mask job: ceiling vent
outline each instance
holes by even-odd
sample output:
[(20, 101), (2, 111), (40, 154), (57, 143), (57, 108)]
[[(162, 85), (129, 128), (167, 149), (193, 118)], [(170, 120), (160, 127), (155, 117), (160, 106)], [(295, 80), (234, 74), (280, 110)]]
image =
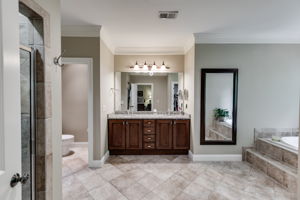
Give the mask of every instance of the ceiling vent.
[(159, 18), (162, 19), (173, 19), (177, 18), (177, 16), (179, 12), (177, 11), (159, 11)]

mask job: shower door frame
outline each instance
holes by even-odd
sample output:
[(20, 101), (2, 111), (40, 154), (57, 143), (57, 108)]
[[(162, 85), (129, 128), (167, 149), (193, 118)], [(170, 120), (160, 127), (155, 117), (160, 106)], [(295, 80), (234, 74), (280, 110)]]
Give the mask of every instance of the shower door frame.
[[(31, 183), (30, 187), (31, 191), (31, 200), (35, 200), (35, 192), (36, 194), (35, 185), (35, 162), (36, 136), (36, 105), (36, 97), (35, 99), (36, 93), (36, 86), (35, 82), (36, 80), (36, 76), (35, 71), (36, 73), (35, 60), (35, 49), (31, 47), (28, 47), (24, 45), (20, 45), (19, 49), (27, 52), (30, 53), (30, 123), (31, 127), (30, 132), (30, 144), (31, 142), (30, 149), (30, 175)], [(20, 73), (21, 71), (21, 64), (20, 66)]]

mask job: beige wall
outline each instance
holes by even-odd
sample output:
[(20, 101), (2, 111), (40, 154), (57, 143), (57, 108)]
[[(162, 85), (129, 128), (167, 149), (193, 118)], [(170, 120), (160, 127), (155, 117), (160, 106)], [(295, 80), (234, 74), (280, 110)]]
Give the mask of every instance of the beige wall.
[(101, 125), (101, 140), (100, 138), (101, 143), (100, 156), (102, 157), (106, 153), (108, 149), (107, 142), (108, 131), (107, 122), (107, 115), (114, 112), (114, 90), (112, 90), (114, 87), (114, 56), (102, 39), (100, 42), (100, 82), (101, 88), (100, 92), (101, 112), (100, 127)]
[(93, 117), (94, 117), (94, 155), (94, 159), (99, 159), (100, 157), (100, 100), (100, 37), (62, 37), (62, 49), (66, 50), (64, 57), (70, 57), (89, 58), (93, 58), (93, 92), (94, 98), (93, 97), (94, 106), (93, 104), (94, 113)]
[(300, 45), (270, 44), (196, 44), (196, 70), (195, 75), (196, 79), (195, 86), (195, 122), (200, 122), (200, 72), (201, 68), (210, 68), (223, 67), (228, 68), (233, 67), (239, 69), (238, 95), (237, 132), (237, 145), (200, 145), (200, 123), (195, 123), (195, 131), (193, 135), (194, 153), (199, 154), (240, 154), (243, 146), (251, 146), (253, 142), (253, 128), (295, 128), (299, 127), (299, 102), (300, 80)]
[(133, 83), (152, 83), (153, 85), (153, 89), (152, 102), (153, 109), (155, 109), (158, 111), (168, 111), (168, 77), (166, 76), (140, 76), (130, 75), (130, 82)]
[(88, 142), (88, 135), (87, 131), (88, 125), (88, 94), (89, 84), (88, 75), (89, 77), (88, 65), (84, 64), (66, 64), (62, 69), (62, 134), (70, 134), (75, 136), (75, 142)]
[(131, 72), (130, 66), (131, 66), (135, 65), (136, 61), (137, 61), (139, 65), (143, 65), (145, 61), (149, 64), (153, 64), (154, 60), (155, 61), (157, 66), (163, 65), (162, 64), (163, 60), (164, 61), (166, 66), (170, 67), (171, 68), (167, 71), (170, 72), (183, 72), (184, 70), (184, 55), (115, 55), (115, 71), (118, 72)]
[(194, 46), (189, 50), (186, 52), (184, 59), (184, 87), (188, 92), (189, 96), (187, 100), (184, 100), (184, 111), (189, 114), (191, 115), (191, 130), (190, 128), (191, 134), (191, 151), (194, 152), (193, 146), (194, 148), (195, 144), (195, 140), (194, 121), (194, 103), (195, 77), (195, 46)]

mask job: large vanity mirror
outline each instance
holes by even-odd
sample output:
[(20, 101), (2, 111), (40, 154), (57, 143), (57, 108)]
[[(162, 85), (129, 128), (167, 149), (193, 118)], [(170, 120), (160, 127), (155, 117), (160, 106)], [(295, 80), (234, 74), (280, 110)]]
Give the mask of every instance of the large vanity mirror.
[(127, 72), (115, 72), (115, 84), (116, 88), (115, 95), (115, 107), (116, 111), (154, 111), (163, 112), (178, 111), (182, 111), (183, 107), (183, 73), (157, 73), (151, 74), (147, 73)]
[(232, 145), (236, 144), (237, 108), (237, 101), (238, 79), (238, 69), (202, 69), (201, 74), (201, 131), (200, 144), (205, 145), (225, 144)]

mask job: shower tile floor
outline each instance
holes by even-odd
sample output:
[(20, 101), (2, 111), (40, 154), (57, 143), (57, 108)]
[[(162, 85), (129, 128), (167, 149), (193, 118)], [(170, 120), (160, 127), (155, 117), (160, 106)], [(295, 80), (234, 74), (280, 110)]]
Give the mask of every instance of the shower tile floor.
[(273, 180), (244, 162), (191, 162), (187, 156), (183, 155), (177, 156), (173, 155), (159, 156), (110, 156), (106, 163), (102, 168), (94, 169), (88, 167), (87, 160), (88, 157), (87, 148), (80, 147), (72, 148), (75, 154), (63, 158), (63, 200), (72, 200), (257, 200), (279, 200), (296, 199), (295, 194), (287, 191), (274, 182)]

